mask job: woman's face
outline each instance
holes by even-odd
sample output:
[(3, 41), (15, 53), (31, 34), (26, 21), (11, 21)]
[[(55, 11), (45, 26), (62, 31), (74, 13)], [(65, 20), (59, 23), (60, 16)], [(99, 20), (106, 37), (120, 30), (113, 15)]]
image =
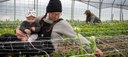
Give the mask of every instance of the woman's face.
[(48, 13), (50, 15), (48, 16), (49, 18), (50, 19), (54, 21), (58, 20), (61, 15), (61, 12), (52, 12)]

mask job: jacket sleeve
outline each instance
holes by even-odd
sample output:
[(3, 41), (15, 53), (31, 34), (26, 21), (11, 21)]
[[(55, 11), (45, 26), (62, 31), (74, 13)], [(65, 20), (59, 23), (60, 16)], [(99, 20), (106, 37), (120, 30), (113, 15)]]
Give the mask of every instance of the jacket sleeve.
[(53, 26), (53, 31), (66, 36), (68, 38), (75, 39), (77, 36), (77, 34), (80, 38), (80, 40), (84, 45), (85, 43), (88, 44), (91, 42), (89, 41), (84, 37), (80, 34), (78, 34), (75, 32), (74, 31), (72, 27), (67, 21), (63, 20), (55, 24), (54, 28)]
[(24, 33), (26, 32), (24, 30), (27, 28), (25, 26), (26, 24), (24, 20), (21, 24), (19, 29)]

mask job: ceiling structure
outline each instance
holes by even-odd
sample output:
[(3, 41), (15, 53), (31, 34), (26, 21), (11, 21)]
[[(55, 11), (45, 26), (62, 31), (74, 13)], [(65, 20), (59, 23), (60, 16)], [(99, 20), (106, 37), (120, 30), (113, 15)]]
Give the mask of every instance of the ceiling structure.
[(116, 8), (122, 8), (128, 10), (128, 0), (75, 0), (77, 1), (81, 1), (79, 2), (85, 3), (89, 5), (99, 9), (100, 7), (101, 9), (113, 7)]
[(88, 9), (89, 9), (89, 5), (98, 9), (99, 9), (99, 18), (101, 18), (101, 9), (110, 8), (111, 8), (111, 18), (113, 21), (113, 8), (119, 8), (120, 10), (120, 20), (123, 20), (123, 9), (128, 10), (128, 0), (75, 0), (73, 1), (78, 1), (84, 3), (88, 5), (87, 8)]

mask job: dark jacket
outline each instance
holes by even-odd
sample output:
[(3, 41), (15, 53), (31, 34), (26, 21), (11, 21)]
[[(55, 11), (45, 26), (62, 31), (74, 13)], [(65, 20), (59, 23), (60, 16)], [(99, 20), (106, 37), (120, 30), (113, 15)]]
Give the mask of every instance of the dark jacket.
[(86, 21), (86, 23), (90, 22), (91, 23), (101, 23), (101, 21), (98, 17), (91, 13), (91, 15), (89, 16), (87, 16)]
[[(28, 29), (30, 29), (32, 33), (33, 34), (38, 33), (40, 30), (40, 24), (37, 22), (33, 22), (31, 25), (29, 22), (25, 21), (23, 21), (20, 26), (20, 30), (24, 33), (26, 32), (23, 30)], [(31, 27), (35, 27), (35, 31), (32, 31)]]

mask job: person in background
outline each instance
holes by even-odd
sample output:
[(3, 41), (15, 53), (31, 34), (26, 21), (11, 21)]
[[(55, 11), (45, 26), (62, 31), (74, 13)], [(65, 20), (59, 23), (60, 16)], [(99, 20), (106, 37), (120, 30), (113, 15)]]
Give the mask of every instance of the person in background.
[(26, 20), (22, 22), (19, 28), (21, 34), (22, 33), (22, 35), (20, 34), (17, 34), (17, 36), (20, 40), (25, 41), (29, 41), (30, 42), (34, 41), (38, 38), (38, 34), (37, 34), (40, 30), (40, 24), (34, 20), (36, 20), (36, 14), (35, 10), (31, 9), (33, 10), (28, 10), (26, 16)]
[(90, 10), (86, 10), (84, 14), (86, 15), (86, 23), (90, 23), (94, 24), (97, 23), (101, 23), (101, 20), (96, 16), (92, 13), (91, 12)]

